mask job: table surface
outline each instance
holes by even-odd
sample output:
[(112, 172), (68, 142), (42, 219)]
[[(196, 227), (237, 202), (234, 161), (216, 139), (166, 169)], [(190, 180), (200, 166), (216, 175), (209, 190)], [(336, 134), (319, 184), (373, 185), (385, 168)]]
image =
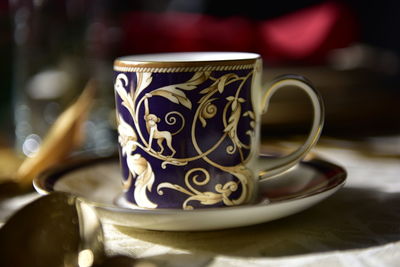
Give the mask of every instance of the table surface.
[[(311, 208), (298, 214), (268, 223), (246, 227), (219, 231), (199, 232), (166, 232), (142, 230), (104, 224), (106, 252), (110, 255), (123, 254), (139, 258), (151, 259), (163, 266), (325, 266), (399, 266), (400, 254), (400, 137), (390, 137), (370, 139), (366, 142), (352, 142), (340, 140), (323, 140), (315, 151), (325, 159), (345, 167), (348, 172), (348, 179), (346, 185), (334, 195)], [(37, 197), (36, 192), (0, 201), (0, 221), (4, 222), (13, 211)]]

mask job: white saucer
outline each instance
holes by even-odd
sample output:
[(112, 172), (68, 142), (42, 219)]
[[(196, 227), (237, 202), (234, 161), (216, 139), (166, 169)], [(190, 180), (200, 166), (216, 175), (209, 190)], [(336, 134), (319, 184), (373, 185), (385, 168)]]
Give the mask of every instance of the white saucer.
[(234, 207), (205, 209), (188, 211), (168, 209), (158, 210), (144, 210), (125, 208), (117, 205), (115, 200), (122, 194), (119, 165), (117, 156), (110, 158), (99, 158), (75, 162), (49, 171), (34, 180), (34, 186), (39, 193), (44, 194), (54, 191), (60, 191), (67, 192), (80, 197), (95, 208), (102, 222), (131, 227), (153, 230), (178, 231), (196, 231), (232, 228), (262, 223), (281, 218), (302, 211), (330, 196), (342, 186), (346, 179), (346, 171), (342, 168), (326, 161), (318, 159), (302, 162), (290, 171), (276, 178), (269, 180), (260, 183), (260, 195), (257, 203)]

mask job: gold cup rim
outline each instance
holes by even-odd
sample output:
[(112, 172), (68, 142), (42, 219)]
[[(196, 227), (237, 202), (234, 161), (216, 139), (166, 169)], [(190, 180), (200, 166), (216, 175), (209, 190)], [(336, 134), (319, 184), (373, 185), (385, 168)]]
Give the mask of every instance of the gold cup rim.
[(259, 54), (247, 52), (179, 52), (177, 53), (169, 53), (147, 54), (125, 56), (117, 58), (114, 62), (114, 70), (124, 72), (184, 72), (203, 71), (226, 70), (231, 70), (252, 69), (257, 60), (261, 58)]

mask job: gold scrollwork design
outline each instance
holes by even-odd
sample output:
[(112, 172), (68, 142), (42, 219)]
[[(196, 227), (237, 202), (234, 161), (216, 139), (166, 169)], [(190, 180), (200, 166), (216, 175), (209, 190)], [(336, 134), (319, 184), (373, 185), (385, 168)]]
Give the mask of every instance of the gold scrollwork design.
[(217, 113), (217, 108), (212, 102), (219, 98), (211, 98), (213, 99), (208, 99), (201, 108), (199, 116), (199, 119), (201, 123), (203, 128), (206, 127), (207, 123), (206, 120), (209, 119), (213, 118)]
[[(194, 168), (188, 171), (185, 175), (185, 184), (187, 188), (185, 188), (179, 185), (166, 182), (160, 183), (157, 187), (157, 191), (159, 195), (163, 195), (164, 193), (163, 189), (167, 188), (181, 192), (189, 196), (182, 204), (182, 208), (185, 210), (191, 210), (195, 208), (191, 205), (189, 205), (190, 202), (197, 201), (203, 205), (213, 205), (222, 202), (227, 206), (239, 205), (250, 199), (250, 193), (253, 185), (251, 181), (249, 181), (249, 174), (251, 178), (251, 174), (249, 170), (242, 166), (236, 166), (231, 171), (238, 179), (238, 181), (230, 181), (224, 184), (217, 184), (213, 187), (216, 192), (209, 191), (203, 192), (198, 190), (193, 186), (202, 186), (207, 185), (210, 181), (210, 174), (205, 168)], [(242, 192), (238, 199), (230, 199), (231, 194), (239, 189), (239, 184), (242, 184)], [(201, 173), (204, 177), (201, 181), (199, 178)], [(200, 174), (195, 174), (193, 173), (200, 173)]]
[(136, 150), (137, 144), (137, 136), (134, 130), (129, 124), (125, 122), (122, 116), (118, 115), (117, 119), (118, 121), (118, 128), (119, 136), (118, 140), (121, 146), (122, 150), (122, 155), (127, 158), (127, 162), (128, 168), (130, 172), (128, 177), (126, 181), (123, 181), (123, 188), (125, 191), (129, 189), (131, 185), (133, 179), (135, 179), (135, 183), (134, 198), (138, 206), (145, 208), (156, 208), (157, 204), (153, 202), (148, 198), (147, 194), (147, 190), (151, 192), (155, 177), (152, 169), (150, 164), (141, 155), (132, 153)]
[[(152, 73), (136, 73), (136, 86), (131, 82), (129, 91), (126, 90), (129, 82), (127, 76), (122, 73), (117, 76), (114, 86), (116, 93), (122, 99), (121, 103), (128, 111), (133, 121), (136, 131), (118, 115), (119, 142), (122, 148), (123, 153), (127, 158), (127, 164), (131, 174), (128, 179), (125, 186), (129, 188), (132, 179), (136, 179), (135, 184), (135, 200), (140, 207), (154, 208), (158, 206), (147, 198), (146, 192), (151, 191), (154, 180), (154, 173), (149, 163), (138, 154), (131, 155), (138, 147), (155, 158), (161, 160), (161, 167), (165, 168), (169, 165), (182, 166), (191, 161), (202, 159), (211, 165), (235, 176), (238, 181), (230, 181), (223, 185), (218, 183), (214, 188), (215, 192), (200, 192), (193, 187), (189, 181), (190, 175), (195, 172), (201, 172), (204, 176), (203, 180), (198, 180), (198, 175), (193, 176), (193, 183), (198, 186), (207, 184), (211, 179), (209, 174), (205, 169), (195, 168), (189, 171), (185, 176), (185, 184), (187, 189), (175, 184), (163, 183), (158, 186), (157, 193), (163, 194), (162, 188), (169, 188), (177, 190), (189, 196), (181, 206), (185, 209), (193, 208), (188, 202), (196, 200), (205, 206), (222, 202), (228, 206), (241, 204), (248, 198), (252, 182), (248, 182), (252, 174), (245, 166), (249, 156), (245, 157), (242, 149), (250, 150), (250, 144), (243, 143), (239, 138), (237, 132), (238, 125), (241, 117), (249, 117), (251, 129), (246, 132), (250, 137), (254, 137), (255, 117), (254, 111), (248, 110), (242, 114), (242, 104), (247, 100), (239, 96), (244, 85), (255, 70), (242, 77), (234, 73), (225, 74), (217, 78), (212, 76), (210, 71), (196, 72), (187, 82), (161, 87), (146, 93), (141, 93), (152, 83)], [(181, 124), (179, 128), (174, 132), (158, 129), (158, 123), (162, 120), (150, 111), (149, 102), (153, 97), (162, 97), (189, 110), (193, 109), (193, 104), (184, 92), (195, 89), (209, 79), (213, 83), (200, 91), (201, 96), (191, 126), (191, 137), (193, 145), (198, 154), (188, 158), (175, 158), (176, 150), (173, 145), (173, 136), (184, 130), (186, 123), (184, 116), (175, 110), (166, 114), (164, 118), (165, 123), (171, 126)], [(196, 126), (199, 121), (204, 129), (207, 125), (207, 120), (215, 117), (218, 111), (216, 106), (213, 102), (221, 98), (216, 94), (222, 94), (228, 85), (236, 82), (240, 83), (231, 96), (226, 97), (227, 102), (223, 110), (222, 118), (224, 129), (222, 134), (212, 147), (203, 152), (197, 142), (196, 131)], [(222, 165), (209, 159), (208, 155), (217, 149), (227, 137), (233, 142), (225, 149), (229, 155), (239, 151), (241, 163), (232, 167)], [(141, 131), (139, 113), (140, 109), (144, 109), (144, 121), (148, 137), (146, 139)], [(239, 189), (241, 183), (241, 194), (238, 199), (234, 200), (229, 199), (230, 194)], [(153, 142), (158, 143), (158, 152), (153, 147)], [(143, 166), (138, 169), (135, 165)], [(166, 147), (170, 152), (166, 154)]]
[[(163, 195), (164, 193), (162, 189), (167, 188), (173, 189), (189, 196), (182, 204), (182, 208), (185, 210), (191, 210), (195, 208), (188, 204), (192, 201), (197, 201), (204, 205), (211, 205), (216, 204), (222, 201), (226, 202), (229, 198), (230, 194), (237, 189), (237, 185), (238, 184), (234, 183), (236, 186), (223, 186), (219, 184), (215, 187), (217, 193), (209, 191), (203, 192), (198, 190), (193, 186), (202, 186), (208, 184), (210, 180), (210, 175), (208, 171), (203, 168), (195, 168), (188, 171), (185, 175), (185, 184), (188, 189), (182, 187), (178, 185), (170, 183), (162, 183), (158, 185), (157, 189), (158, 195)], [(194, 172), (199, 172), (204, 175), (203, 180), (199, 180), (200, 175), (198, 174), (191, 176)]]
[(175, 116), (179, 117), (181, 122), (181, 124), (180, 128), (176, 131), (172, 133), (171, 132), (172, 136), (179, 134), (184, 128), (185, 126), (185, 120), (182, 114), (176, 111), (170, 111), (172, 112), (168, 112), (165, 116), (165, 121), (168, 125), (172, 126), (177, 124), (177, 120)]

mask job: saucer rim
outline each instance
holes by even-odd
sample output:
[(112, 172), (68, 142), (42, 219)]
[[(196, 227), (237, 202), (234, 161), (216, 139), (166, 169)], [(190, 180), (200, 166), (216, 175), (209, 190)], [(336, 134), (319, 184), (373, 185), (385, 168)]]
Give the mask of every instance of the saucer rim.
[[(163, 214), (164, 215), (181, 213), (190, 214), (206, 213), (224, 210), (224, 212), (235, 211), (242, 209), (256, 208), (260, 207), (278, 205), (288, 202), (307, 198), (341, 188), (346, 183), (347, 177), (347, 171), (342, 167), (336, 164), (323, 159), (317, 156), (315, 156), (306, 160), (302, 160), (298, 164), (309, 166), (322, 172), (320, 168), (327, 168), (331, 170), (335, 170), (335, 173), (329, 176), (329, 184), (319, 189), (292, 197), (267, 203), (251, 203), (232, 207), (214, 208), (208, 208), (192, 210), (168, 209), (154, 209), (132, 208), (118, 206), (114, 204), (97, 202), (89, 199), (83, 196), (76, 196), (76, 197), (97, 208), (114, 212), (133, 213), (131, 212), (142, 213)], [(83, 157), (75, 158), (65, 164), (51, 168), (35, 177), (33, 181), (33, 185), (35, 189), (39, 194), (44, 195), (58, 191), (54, 189), (54, 184), (62, 177), (66, 174), (79, 169), (98, 164), (116, 161), (118, 161), (118, 155), (111, 155), (113, 156), (99, 157)], [(259, 181), (259, 183), (266, 183), (271, 180), (279, 179), (279, 175), (277, 176), (263, 181)], [(48, 182), (51, 178), (55, 179), (52, 183)], [(265, 156), (265, 154), (261, 152), (260, 157)]]

